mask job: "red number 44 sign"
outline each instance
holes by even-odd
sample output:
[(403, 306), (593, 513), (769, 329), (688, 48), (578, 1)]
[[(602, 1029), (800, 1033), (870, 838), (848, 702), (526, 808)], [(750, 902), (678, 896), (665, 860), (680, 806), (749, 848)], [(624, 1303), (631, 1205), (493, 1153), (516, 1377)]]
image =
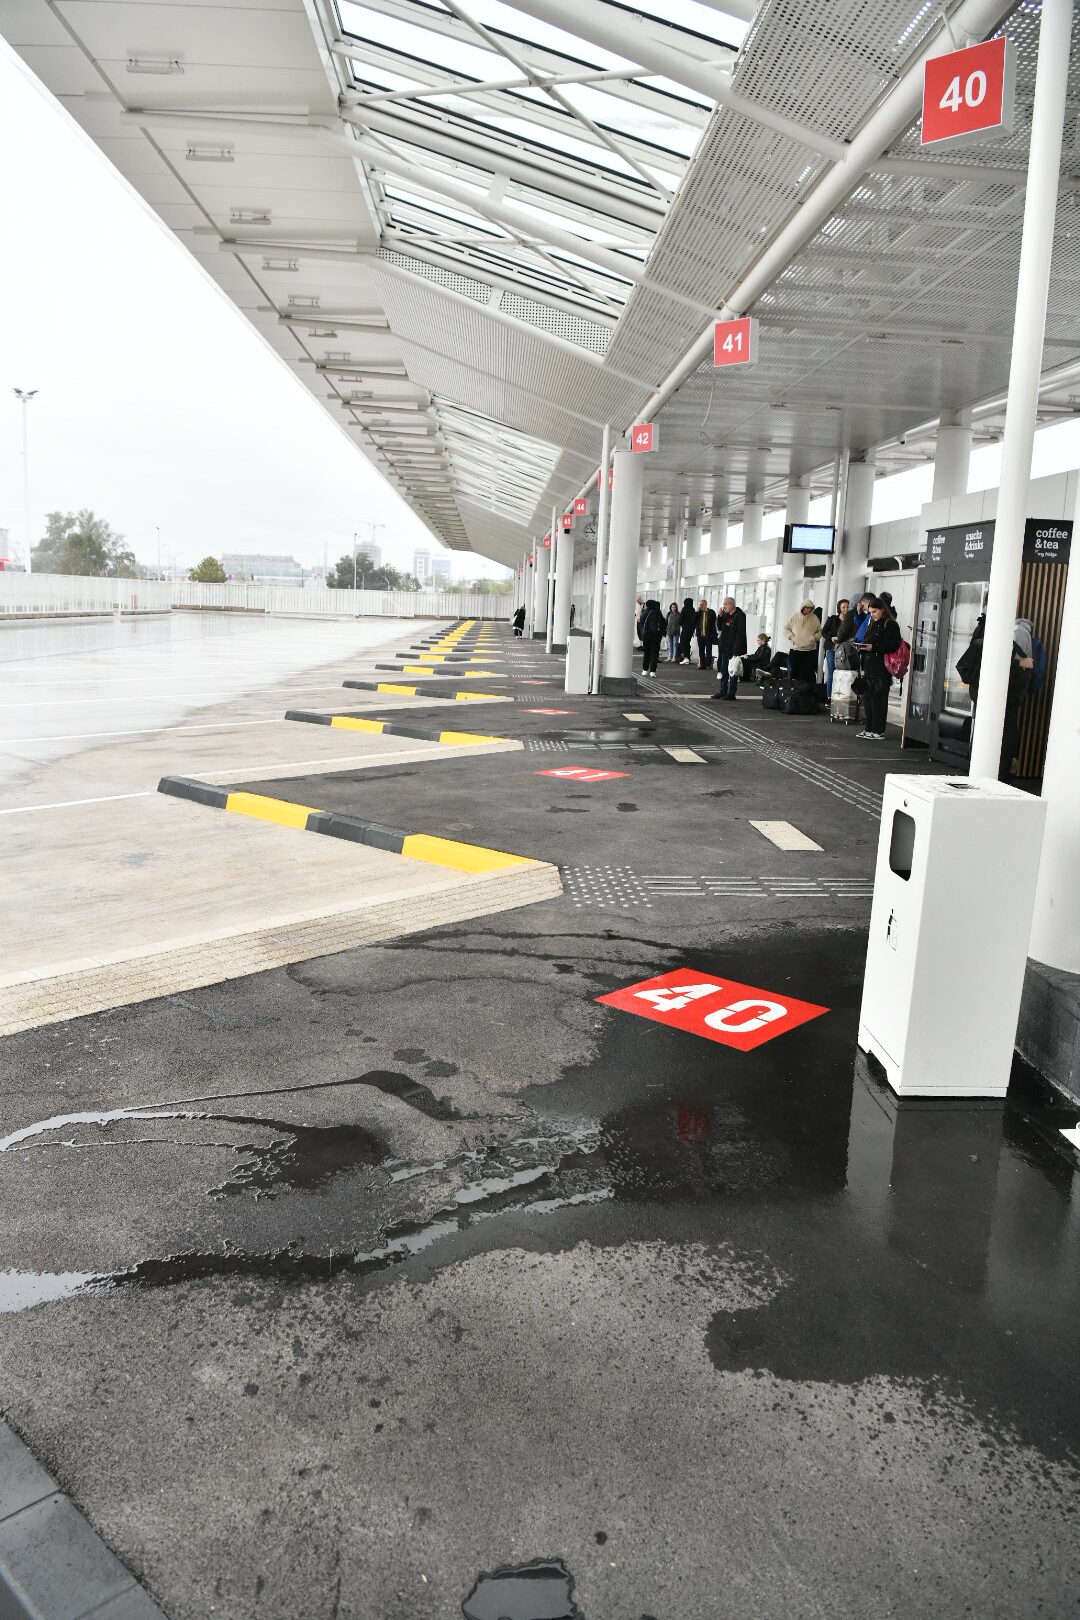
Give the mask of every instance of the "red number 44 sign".
[(828, 1008), (791, 997), (785, 992), (765, 991), (734, 981), (689, 970), (677, 970), (597, 998), (598, 1002), (667, 1024), (745, 1052), (828, 1012)]

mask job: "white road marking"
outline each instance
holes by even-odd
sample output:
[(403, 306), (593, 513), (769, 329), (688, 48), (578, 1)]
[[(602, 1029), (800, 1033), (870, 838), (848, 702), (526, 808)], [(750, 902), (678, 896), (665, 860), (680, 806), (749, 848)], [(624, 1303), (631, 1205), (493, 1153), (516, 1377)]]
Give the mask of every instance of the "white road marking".
[(624, 713), (623, 717), (632, 722), (645, 723), (650, 723), (650, 717), (643, 713)]
[(682, 745), (660, 745), (677, 763), (706, 763), (705, 759), (692, 748)]
[(272, 718), (241, 721), (227, 721), (190, 725), (168, 726), (151, 726), (120, 731), (55, 735), (36, 738), (11, 737), (3, 740), (6, 745), (16, 747), (50, 744), (61, 741), (95, 740), (127, 736), (152, 735), (175, 732), (229, 729), (259, 725), (284, 723), (284, 714)]
[(0, 810), (0, 815), (5, 815), (49, 810), (129, 799), (145, 796), (153, 796), (156, 790), (143, 790), (129, 793), (109, 795), (43, 804), (21, 806)]
[(1080, 1123), (1072, 1128), (1061, 1128), (1061, 1134), (1075, 1147), (1080, 1150)]
[[(791, 851), (822, 851), (822, 847), (787, 821), (761, 821), (751, 820), (749, 824), (780, 849)], [(787, 883), (795, 883), (800, 880), (787, 879)]]

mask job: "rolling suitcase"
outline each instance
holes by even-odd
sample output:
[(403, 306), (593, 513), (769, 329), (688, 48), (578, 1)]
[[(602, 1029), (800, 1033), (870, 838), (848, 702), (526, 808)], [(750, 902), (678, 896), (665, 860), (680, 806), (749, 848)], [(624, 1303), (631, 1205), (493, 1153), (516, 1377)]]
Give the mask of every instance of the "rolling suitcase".
[(852, 689), (857, 671), (839, 668), (834, 670), (831, 695), (829, 707), (830, 721), (848, 724), (858, 721), (860, 717), (859, 699)]

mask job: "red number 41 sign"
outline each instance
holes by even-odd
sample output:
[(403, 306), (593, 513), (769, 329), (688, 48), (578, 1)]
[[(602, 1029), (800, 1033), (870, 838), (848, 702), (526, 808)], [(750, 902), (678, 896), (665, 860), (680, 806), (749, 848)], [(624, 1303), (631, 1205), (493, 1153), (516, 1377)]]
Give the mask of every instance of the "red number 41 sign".
[(830, 1011), (825, 1007), (799, 1000), (784, 992), (766, 991), (737, 982), (691, 970), (677, 970), (597, 998), (598, 1002), (667, 1024), (745, 1052)]

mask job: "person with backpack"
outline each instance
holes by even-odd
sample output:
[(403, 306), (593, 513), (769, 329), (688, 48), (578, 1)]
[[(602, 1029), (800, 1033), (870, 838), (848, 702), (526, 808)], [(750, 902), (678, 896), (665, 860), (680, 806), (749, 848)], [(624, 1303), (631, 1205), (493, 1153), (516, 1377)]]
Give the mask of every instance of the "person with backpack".
[(897, 622), (890, 614), (888, 605), (875, 596), (870, 598), (868, 605), (870, 622), (864, 636), (865, 651), (861, 675), (863, 686), (862, 692), (866, 727), (857, 737), (866, 740), (885, 740), (888, 700), (893, 678), (885, 661), (900, 651), (902, 639)]
[(692, 598), (688, 596), (684, 600), (679, 616), (680, 628), (680, 637), (676, 662), (689, 661), (691, 654), (691, 645), (694, 633), (697, 617)]
[(665, 617), (658, 600), (648, 598), (643, 604), (641, 613), (637, 622), (637, 633), (643, 645), (643, 656), (642, 675), (655, 677), (659, 658), (660, 647), (665, 627)]
[(674, 663), (679, 661), (678, 653), (680, 634), (680, 616), (678, 604), (674, 602), (669, 607), (666, 620), (666, 631), (668, 651), (668, 661)]

